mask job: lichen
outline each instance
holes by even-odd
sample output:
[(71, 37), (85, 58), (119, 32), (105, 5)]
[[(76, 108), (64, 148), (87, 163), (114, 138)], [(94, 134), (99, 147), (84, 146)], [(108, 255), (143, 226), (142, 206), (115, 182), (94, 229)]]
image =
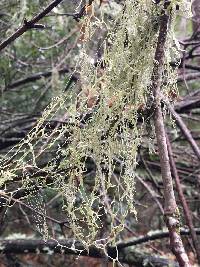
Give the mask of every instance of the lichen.
[[(152, 120), (143, 114), (146, 107), (154, 62), (154, 57), (159, 27), (159, 19), (162, 9), (162, 5), (156, 5), (150, 0), (137, 1), (126, 0), (123, 8), (119, 8), (115, 14), (112, 23), (107, 22), (104, 8), (98, 15), (86, 16), (83, 22), (84, 28), (84, 36), (76, 70), (80, 73), (81, 90), (72, 92), (67, 95), (64, 91), (60, 91), (60, 97), (54, 98), (51, 103), (44, 112), (42, 117), (24, 140), (1, 161), (2, 171), (1, 185), (19, 175), (23, 178), (23, 187), (29, 187), (32, 175), (35, 174), (35, 182), (44, 187), (49, 187), (62, 195), (63, 199), (63, 211), (65, 211), (69, 226), (73, 233), (74, 238), (80, 240), (86, 247), (92, 244), (102, 247), (109, 243), (114, 243), (124, 228), (126, 217), (132, 214), (136, 216), (134, 201), (135, 184), (134, 179), (137, 163), (137, 153), (138, 147), (141, 143), (142, 137)], [(173, 25), (177, 11), (173, 9), (173, 17), (169, 31), (167, 43), (162, 86), (163, 94), (168, 98), (170, 90), (176, 90), (176, 68), (171, 67), (170, 62), (178, 58), (177, 47), (173, 31)], [(103, 53), (96, 63), (91, 59), (90, 50), (95, 37), (101, 27), (107, 31), (106, 37), (102, 42)], [(88, 165), (94, 166), (95, 174), (88, 183)], [(58, 76), (56, 71), (52, 77), (52, 86), (59, 87)], [(50, 132), (51, 127), (50, 121), (59, 118), (60, 123)], [(110, 217), (102, 238), (100, 234), (107, 217)], [(50, 186), (44, 177), (44, 173), (51, 178)], [(118, 176), (114, 174), (116, 167), (120, 169)], [(47, 238), (48, 230), (45, 222), (45, 231), (43, 231)], [(51, 156), (51, 150), (57, 151), (55, 157)], [(46, 160), (46, 164), (41, 168), (39, 163)], [(138, 123), (138, 116), (142, 117), (142, 123)], [(186, 1), (178, 1), (181, 6)], [(153, 137), (149, 135), (149, 144)]]

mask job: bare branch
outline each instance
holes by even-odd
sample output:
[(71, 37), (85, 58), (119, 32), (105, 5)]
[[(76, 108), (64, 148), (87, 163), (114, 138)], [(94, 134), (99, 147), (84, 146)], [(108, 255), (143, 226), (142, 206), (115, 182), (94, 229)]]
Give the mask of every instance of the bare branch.
[(180, 129), (183, 134), (186, 138), (198, 159), (200, 160), (200, 149), (195, 141), (192, 136), (191, 133), (183, 121), (179, 114), (177, 114), (175, 110), (173, 108), (168, 102), (167, 104), (168, 108), (170, 112), (175, 120), (177, 125)]
[(0, 44), (0, 51), (4, 49), (6, 47), (16, 39), (30, 29), (34, 28), (35, 24), (43, 18), (54, 8), (60, 4), (63, 0), (54, 0), (41, 12), (30, 20), (28, 22), (25, 18), (23, 25), (14, 33), (5, 40)]
[[(0, 44), (0, 51), (2, 50), (15, 40), (27, 31), (31, 29), (37, 28), (38, 29), (45, 28), (45, 26), (41, 24), (35, 24), (43, 18), (50, 12), (52, 11), (52, 9), (59, 5), (63, 0), (55, 0), (49, 4), (43, 11), (28, 21), (25, 19), (24, 19), (23, 25), (14, 33), (5, 40)], [(83, 5), (78, 13), (70, 14), (66, 13), (65, 15), (68, 16), (72, 16), (75, 20), (79, 21), (80, 18), (84, 16), (87, 12), (86, 11), (86, 7), (91, 5), (94, 0), (89, 0), (87, 4)]]
[(165, 221), (169, 231), (171, 248), (179, 263), (180, 267), (191, 267), (189, 260), (184, 248), (179, 232), (179, 228), (180, 220), (178, 214), (178, 210), (176, 202), (174, 193), (172, 180), (167, 147), (165, 131), (164, 122), (161, 105), (161, 94), (162, 76), (164, 64), (165, 52), (165, 46), (167, 38), (168, 29), (169, 23), (169, 16), (166, 11), (167, 7), (170, 2), (165, 0), (163, 13), (161, 17), (160, 23), (160, 27), (156, 50), (154, 60), (154, 66), (151, 80), (152, 82), (152, 92), (154, 97), (155, 103), (155, 110), (153, 116), (155, 128), (156, 135), (161, 168), (162, 177), (164, 188), (164, 196), (165, 200), (164, 211), (164, 215)]
[[(51, 76), (53, 72), (53, 70), (51, 70), (49, 71), (36, 73), (24, 78), (17, 80), (14, 82), (6, 86), (4, 90), (2, 91), (6, 91), (10, 89), (15, 89), (15, 88), (28, 83), (34, 82), (42, 78), (47, 78)], [(63, 74), (68, 73), (70, 72), (68, 68), (61, 68), (63, 69), (59, 69), (58, 72), (60, 75)], [(76, 81), (78, 78), (77, 79), (76, 75), (72, 75), (69, 77), (71, 81)]]
[(190, 230), (191, 235), (194, 246), (196, 250), (197, 260), (198, 258), (198, 262), (200, 265), (200, 245), (199, 245), (197, 237), (192, 220), (192, 216), (189, 208), (184, 195), (183, 192), (180, 180), (176, 166), (173, 156), (173, 154), (170, 142), (168, 136), (166, 135), (168, 150), (170, 162), (172, 173), (175, 179), (176, 187), (178, 193), (179, 199), (183, 208), (184, 213), (187, 224)]

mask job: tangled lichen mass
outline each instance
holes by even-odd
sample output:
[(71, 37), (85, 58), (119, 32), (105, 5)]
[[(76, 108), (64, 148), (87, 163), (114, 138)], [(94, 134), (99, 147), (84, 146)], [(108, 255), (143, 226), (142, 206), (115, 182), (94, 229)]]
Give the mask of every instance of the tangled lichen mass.
[[(73, 234), (73, 238), (79, 240), (86, 246), (93, 244), (101, 247), (118, 240), (127, 218), (131, 213), (136, 217), (136, 211), (134, 205), (135, 177), (137, 152), (143, 136), (147, 131), (146, 123), (151, 124), (151, 119), (144, 115), (150, 93), (151, 81), (155, 50), (159, 27), (159, 20), (162, 10), (162, 2), (158, 6), (150, 0), (137, 1), (126, 0), (123, 7), (119, 6), (111, 24), (106, 21), (106, 9), (102, 7), (101, 13), (95, 16), (95, 1), (93, 5), (93, 13), (84, 18), (84, 37), (81, 44), (82, 47), (76, 70), (80, 74), (79, 88), (69, 93), (62, 91), (59, 97), (53, 99), (51, 104), (47, 107), (37, 125), (19, 145), (10, 151), (6, 158), (1, 160), (2, 167), (0, 184), (3, 185), (7, 180), (23, 177), (22, 187), (27, 188), (31, 186), (43, 186), (61, 194), (63, 199), (63, 210), (65, 211), (68, 224)], [(169, 33), (165, 61), (165, 69), (163, 73), (163, 93), (166, 97), (168, 90), (176, 90), (176, 69), (171, 68), (170, 63), (177, 55), (177, 49), (173, 34), (173, 19)], [(103, 53), (97, 61), (91, 60), (90, 45), (101, 26), (106, 34), (101, 46)], [(107, 229), (102, 236), (101, 232), (107, 221)], [(53, 123), (55, 119), (60, 121), (53, 129)], [(40, 161), (45, 162), (43, 167), (38, 167)], [(142, 122), (138, 122), (138, 116), (142, 117)], [(45, 237), (49, 229), (45, 229)], [(118, 176), (113, 172), (117, 169)], [(43, 227), (48, 227), (45, 222)], [(52, 154), (56, 152), (56, 157)], [(168, 10), (164, 12), (172, 12)]]

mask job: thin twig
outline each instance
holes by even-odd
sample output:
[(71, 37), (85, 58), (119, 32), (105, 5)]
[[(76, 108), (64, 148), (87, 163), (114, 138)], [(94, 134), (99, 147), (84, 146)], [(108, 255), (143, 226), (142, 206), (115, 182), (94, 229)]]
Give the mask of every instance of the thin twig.
[[(45, 26), (40, 24), (35, 24), (39, 21), (52, 11), (52, 9), (59, 5), (63, 0), (54, 0), (41, 12), (30, 20), (28, 22), (25, 18), (23, 24), (23, 25), (10, 36), (0, 44), (0, 51), (7, 47), (8, 45), (14, 41), (19, 37), (25, 33), (27, 31), (31, 29), (38, 28), (45, 28)], [(91, 5), (94, 0), (89, 0), (89, 2), (81, 7), (80, 11), (78, 13), (70, 14), (66, 13), (65, 15), (67, 16), (71, 16), (77, 21), (79, 21), (81, 17), (82, 17), (87, 14), (87, 7)]]
[(171, 167), (172, 173), (175, 179), (176, 188), (178, 193), (179, 199), (183, 208), (184, 213), (187, 224), (190, 230), (191, 235), (193, 243), (195, 248), (198, 261), (198, 262), (200, 266), (200, 247), (194, 227), (192, 220), (192, 216), (189, 208), (184, 195), (183, 192), (180, 180), (176, 166), (173, 156), (172, 148), (169, 139), (167, 135), (166, 135), (168, 150)]
[(10, 36), (0, 44), (0, 51), (7, 47), (8, 45), (14, 41), (23, 34), (27, 31), (31, 29), (35, 28), (37, 22), (38, 22), (48, 14), (54, 8), (60, 4), (63, 0), (55, 0), (51, 2), (45, 9), (30, 20), (28, 22), (25, 18), (23, 25)]
[(157, 204), (161, 212), (161, 214), (164, 214), (164, 211), (162, 206), (157, 197), (157, 194), (152, 190), (154, 189), (151, 189), (149, 185), (141, 178), (136, 174), (135, 176), (139, 182), (143, 185), (153, 198)]
[[(17, 80), (11, 84), (8, 84), (3, 91), (10, 90), (8, 89), (13, 89), (22, 85), (29, 83), (34, 82), (38, 80), (43, 78), (47, 78), (53, 75), (53, 70), (51, 70), (49, 71), (36, 73), (24, 78)], [(62, 69), (58, 69), (58, 72), (61, 76), (61, 74), (70, 73), (70, 70), (67, 68), (60, 68)], [(76, 81), (77, 79), (78, 78), (74, 75), (71, 75), (70, 78), (71, 80)]]
[(65, 227), (70, 228), (68, 224), (66, 223), (68, 222), (63, 222), (55, 219), (35, 209), (18, 199), (11, 197), (13, 196), (8, 196), (6, 193), (1, 190), (0, 192), (0, 196), (4, 197), (8, 200), (10, 200), (21, 205), (22, 206), (23, 206), (35, 213), (36, 213), (42, 217), (43, 217), (57, 224), (67, 226)]
[(191, 132), (189, 130), (185, 124), (180, 116), (174, 109), (171, 104), (166, 102), (169, 110), (175, 120), (177, 125), (189, 143), (195, 154), (200, 161), (200, 149), (192, 136)]

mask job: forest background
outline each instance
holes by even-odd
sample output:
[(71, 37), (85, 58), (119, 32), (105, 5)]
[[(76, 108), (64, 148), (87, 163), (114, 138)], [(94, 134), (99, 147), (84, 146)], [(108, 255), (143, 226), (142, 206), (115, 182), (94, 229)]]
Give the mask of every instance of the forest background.
[[(168, 243), (169, 234), (163, 218), (165, 197), (159, 157), (151, 111), (142, 98), (143, 94), (138, 93), (136, 103), (128, 102), (132, 92), (126, 91), (126, 97), (112, 91), (103, 93), (104, 84), (125, 85), (120, 83), (123, 77), (116, 72), (113, 81), (107, 77), (106, 69), (110, 61), (114, 65), (120, 57), (120, 50), (108, 50), (116, 43), (110, 31), (118, 32), (116, 19), (124, 7), (124, 1), (114, 0), (88, 1), (49, 1), (3, 0), (0, 4), (0, 72), (1, 101), (0, 110), (0, 155), (1, 159), (0, 198), (0, 249), (2, 253), (0, 257), (0, 266), (112, 266), (111, 258), (117, 258), (116, 265), (141, 266), (178, 266)], [(179, 10), (183, 1), (172, 1), (178, 14), (173, 22), (175, 37), (170, 39), (172, 51), (162, 75), (171, 82), (164, 81), (162, 85), (169, 101), (161, 103), (168, 139), (168, 148), (176, 200), (179, 209), (181, 226), (180, 232), (191, 266), (200, 266), (200, 227), (200, 195), (200, 141), (200, 91), (199, 87), (200, 71), (200, 0), (193, 0), (191, 14), (185, 13)], [(142, 82), (147, 88), (153, 67), (153, 56), (156, 40), (148, 36), (149, 30), (160, 25), (151, 18), (152, 24), (145, 26), (148, 30), (145, 40), (144, 29), (134, 37), (145, 41), (132, 56), (139, 61), (131, 68), (140, 70)], [(95, 160), (91, 157), (86, 158), (84, 147), (77, 156), (76, 152), (80, 150), (79, 142), (74, 142), (86, 125), (92, 125), (86, 133), (86, 137), (82, 139), (83, 145), (91, 139), (101, 145), (95, 138), (99, 125), (106, 122), (112, 129), (110, 136), (105, 125), (99, 139), (106, 142), (115, 130), (118, 135), (110, 153), (107, 159), (96, 149)], [(150, 1), (140, 1), (159, 13), (164, 1)], [(135, 5), (135, 17), (140, 21), (139, 7), (144, 12), (138, 1), (133, 1)], [(125, 31), (123, 37), (128, 36), (123, 41), (124, 49), (129, 46), (129, 32)], [(125, 145), (114, 150), (119, 138), (123, 140)], [(118, 97), (126, 100), (122, 107), (118, 102)], [(126, 123), (118, 123), (121, 112)], [(134, 172), (131, 168), (124, 167), (125, 163), (134, 165)], [(130, 151), (124, 155), (121, 151), (130, 147)], [(112, 121), (107, 119), (110, 109)], [(134, 182), (126, 177), (134, 175)], [(96, 144), (91, 141), (91, 152)], [(93, 125), (92, 116), (98, 114), (95, 120)], [(134, 140), (129, 139), (130, 130)], [(117, 156), (110, 160), (110, 154)], [(124, 115), (125, 111), (134, 115)], [(158, 38), (158, 29), (154, 37)], [(38, 21), (31, 21), (38, 16)], [(102, 108), (100, 103), (107, 103)], [(73, 166), (68, 162), (73, 159)], [(104, 57), (105, 50), (109, 55)], [(174, 85), (169, 90), (169, 84)], [(134, 198), (131, 193), (134, 188)], [(94, 89), (97, 83), (98, 90)], [(130, 153), (135, 155), (132, 159)]]

